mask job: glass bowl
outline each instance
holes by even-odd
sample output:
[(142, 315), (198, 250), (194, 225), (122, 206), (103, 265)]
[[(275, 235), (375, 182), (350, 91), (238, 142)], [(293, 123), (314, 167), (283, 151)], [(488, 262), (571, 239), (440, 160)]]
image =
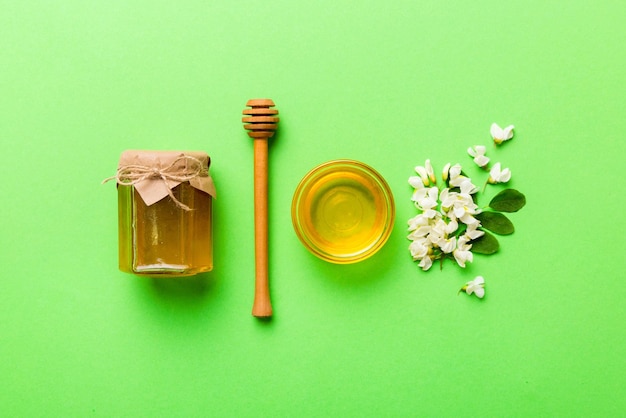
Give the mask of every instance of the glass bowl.
[(314, 168), (303, 177), (296, 189), (292, 203), (291, 212), (293, 225), (298, 238), (309, 251), (318, 257), (329, 262), (343, 264), (358, 262), (372, 256), (385, 244), (391, 232), (395, 216), (395, 209), (392, 193), (387, 183), (377, 171), (362, 162), (342, 159), (325, 162)]

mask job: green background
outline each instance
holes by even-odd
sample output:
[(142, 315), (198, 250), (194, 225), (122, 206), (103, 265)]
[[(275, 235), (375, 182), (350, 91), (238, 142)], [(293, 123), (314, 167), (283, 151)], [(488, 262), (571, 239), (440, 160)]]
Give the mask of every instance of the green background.
[[(624, 156), (626, 57), (626, 4), (622, 1), (311, 1), (0, 1), (0, 196), (0, 408), (4, 416), (617, 416), (626, 410), (626, 360), (624, 291)], [(100, 180), (114, 174), (120, 152), (126, 149), (203, 149), (210, 154), (219, 197), (215, 204), (215, 271), (186, 281), (139, 279), (117, 271), (116, 192), (113, 184), (100, 185)], [(513, 170), (512, 186), (527, 194), (528, 206), (511, 216), (517, 231), (501, 240), (502, 250), (493, 257), (479, 256), (464, 270), (450, 263), (423, 273), (407, 252), (406, 221), (415, 214), (407, 179), (429, 157), (438, 171), (447, 161), (473, 165), (465, 151), (469, 145), (490, 144), (490, 123), (517, 126), (515, 139), (487, 155)], [(298, 181), (314, 165), (335, 158), (358, 159), (376, 168), (389, 183), (396, 199), (396, 223), (388, 244), (370, 260), (346, 266), (328, 264), (310, 255), (295, 237), (290, 218), (291, 199)], [(252, 146), (239, 120), (247, 99), (271, 96), (281, 113), (280, 129), (270, 148), (270, 274), (275, 316), (268, 324), (251, 317), (253, 282)], [(456, 294), (462, 284), (478, 275), (486, 277), (487, 294), (484, 300)]]

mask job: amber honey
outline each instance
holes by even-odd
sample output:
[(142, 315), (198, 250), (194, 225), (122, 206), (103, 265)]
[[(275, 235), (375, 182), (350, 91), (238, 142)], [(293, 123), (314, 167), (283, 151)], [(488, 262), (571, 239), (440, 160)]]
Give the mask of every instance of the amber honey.
[(386, 241), (392, 228), (394, 217), (393, 199), (387, 183), (374, 169), (360, 162), (348, 160), (337, 160), (320, 165), (307, 174), (300, 183), (296, 191), (292, 205), (292, 218), (297, 235), (305, 246), (315, 255), (330, 262), (341, 263), (349, 263), (362, 260), (374, 254)]
[(174, 197), (191, 208), (185, 212), (172, 199), (166, 198), (150, 206), (146, 205), (132, 186), (118, 186), (119, 234), (119, 267), (123, 271), (152, 276), (182, 276), (191, 275), (212, 270), (213, 266), (212, 237), (212, 200), (210, 196), (194, 188), (187, 183), (182, 183), (172, 190)]

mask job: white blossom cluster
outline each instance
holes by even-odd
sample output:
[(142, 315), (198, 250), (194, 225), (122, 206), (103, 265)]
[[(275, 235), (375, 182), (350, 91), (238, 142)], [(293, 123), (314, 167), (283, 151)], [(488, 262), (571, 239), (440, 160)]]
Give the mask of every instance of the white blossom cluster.
[[(475, 202), (474, 196), (479, 190), (463, 172), (460, 164), (446, 164), (441, 175), (446, 187), (440, 189), (436, 184), (436, 177), (430, 160), (426, 160), (424, 166), (415, 167), (416, 175), (407, 180), (414, 190), (411, 199), (420, 213), (408, 221), (408, 238), (411, 242), (408, 249), (414, 261), (419, 261), (419, 266), (425, 271), (431, 268), (434, 260), (454, 259), (463, 269), (467, 262), (473, 262), (472, 242), (485, 234), (481, 227), (481, 222), (475, 217), (482, 212)], [(485, 184), (507, 183), (511, 177), (510, 168), (503, 168), (499, 161), (489, 168), (490, 158), (486, 156), (487, 148), (483, 145), (476, 145), (467, 149), (475, 164), (484, 170), (489, 171), (489, 176)], [(502, 128), (494, 122), (489, 129), (494, 143), (497, 147), (514, 137), (514, 125)], [(482, 299), (485, 294), (485, 282), (483, 276), (477, 276), (474, 280), (467, 282), (458, 292), (464, 291), (469, 295), (473, 294)]]
[(473, 258), (471, 241), (480, 237), (485, 233), (478, 229), (481, 225), (479, 220), (474, 217), (481, 211), (475, 203), (472, 195), (478, 191), (478, 187), (473, 184), (470, 179), (462, 174), (462, 169), (460, 164), (453, 165), (447, 164), (443, 170), (442, 177), (447, 186), (440, 190), (436, 185), (436, 178), (430, 160), (426, 160), (425, 165), (414, 167), (418, 175), (410, 177), (408, 182), (415, 189), (411, 199), (421, 212), (408, 221), (409, 229), (408, 238), (411, 242), (409, 250), (414, 260), (419, 261), (419, 265), (424, 271), (431, 268), (434, 260), (442, 259), (446, 257), (453, 257), (461, 267), (465, 267), (466, 262), (472, 262)]

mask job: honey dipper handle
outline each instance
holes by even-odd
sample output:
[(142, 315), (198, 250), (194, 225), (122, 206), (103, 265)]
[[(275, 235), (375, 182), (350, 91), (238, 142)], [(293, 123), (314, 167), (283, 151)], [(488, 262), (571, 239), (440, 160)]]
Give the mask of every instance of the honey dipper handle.
[(263, 318), (272, 316), (272, 309), (269, 291), (268, 266), (268, 170), (268, 142), (267, 138), (254, 138), (254, 204), (255, 246), (255, 267), (256, 273), (254, 302), (253, 304), (252, 315), (256, 317)]
[(254, 206), (255, 240), (255, 292), (252, 313), (254, 317), (267, 318), (272, 316), (272, 308), (270, 300), (268, 273), (268, 160), (268, 139), (274, 135), (279, 118), (275, 116), (279, 113), (274, 107), (274, 102), (270, 99), (251, 99), (245, 104), (249, 107), (243, 110), (243, 116), (244, 129), (248, 130), (248, 136), (254, 139)]

